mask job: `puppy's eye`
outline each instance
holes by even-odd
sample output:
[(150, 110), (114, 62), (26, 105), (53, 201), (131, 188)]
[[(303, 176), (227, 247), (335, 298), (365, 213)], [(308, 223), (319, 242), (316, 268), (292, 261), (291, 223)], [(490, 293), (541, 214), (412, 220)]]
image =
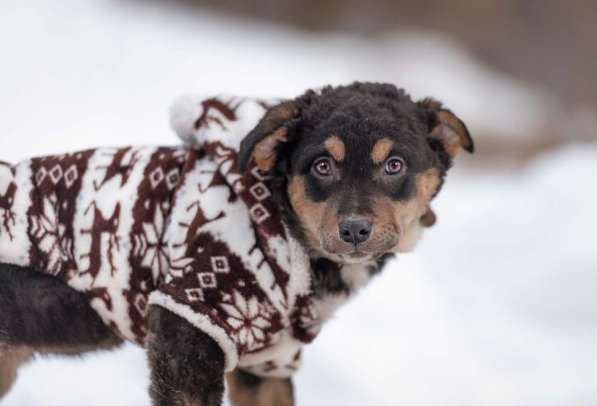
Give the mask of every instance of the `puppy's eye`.
[(313, 172), (318, 175), (324, 177), (330, 176), (332, 172), (332, 164), (330, 159), (328, 158), (320, 158), (316, 160), (313, 162), (312, 167)]
[(403, 170), (404, 166), (404, 162), (401, 158), (397, 157), (391, 157), (386, 161), (385, 168), (385, 173), (388, 175), (394, 175), (398, 174)]

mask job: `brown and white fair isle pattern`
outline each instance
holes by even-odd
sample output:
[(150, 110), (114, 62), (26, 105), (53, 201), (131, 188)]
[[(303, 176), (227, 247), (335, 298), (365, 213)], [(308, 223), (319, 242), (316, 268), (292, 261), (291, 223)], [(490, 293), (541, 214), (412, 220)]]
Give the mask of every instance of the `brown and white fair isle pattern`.
[(228, 371), (238, 366), (264, 376), (288, 376), (298, 367), (301, 346), (315, 337), (325, 317), (310, 292), (309, 261), (299, 245), (287, 234), (274, 203), (267, 176), (252, 165), (243, 174), (238, 171), (236, 161), (240, 142), (262, 116), (269, 104), (262, 101), (223, 96), (204, 99), (188, 96), (179, 100), (172, 109), (172, 125), (188, 146), (167, 148), (105, 148), (33, 159), (14, 165), (0, 163), (0, 261), (30, 266), (63, 279), (72, 287), (87, 294), (92, 306), (109, 326), (123, 338), (144, 345), (147, 337), (147, 312), (150, 304), (160, 305), (181, 316), (216, 340), (225, 352)]

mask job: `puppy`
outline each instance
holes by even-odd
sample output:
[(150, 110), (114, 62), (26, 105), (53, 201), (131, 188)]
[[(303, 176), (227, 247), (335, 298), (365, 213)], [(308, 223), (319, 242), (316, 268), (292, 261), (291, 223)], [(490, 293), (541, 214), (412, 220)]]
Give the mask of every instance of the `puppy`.
[(150, 395), (155, 405), (220, 406), (227, 377), (230, 400), (235, 405), (293, 405), (292, 373), (298, 368), (302, 346), (312, 341), (331, 314), (374, 276), (395, 253), (412, 250), (424, 228), (436, 222), (429, 203), (439, 191), (454, 157), (462, 150), (473, 152), (473, 142), (463, 122), (432, 98), (415, 102), (403, 91), (389, 84), (355, 83), (349, 86), (329, 87), (272, 105), (260, 100), (218, 97), (193, 102), (173, 112), (173, 126), (191, 147), (98, 149), (28, 160), (15, 166), (0, 163), (0, 397), (10, 389), (19, 366), (36, 354), (76, 354), (117, 347), (126, 339), (147, 348), (151, 369)]

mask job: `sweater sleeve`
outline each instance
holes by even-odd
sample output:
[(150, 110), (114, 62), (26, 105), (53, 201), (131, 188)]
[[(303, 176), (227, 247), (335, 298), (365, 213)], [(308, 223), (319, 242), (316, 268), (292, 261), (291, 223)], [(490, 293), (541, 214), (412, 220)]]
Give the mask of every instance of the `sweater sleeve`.
[(168, 228), (164, 236), (164, 242), (168, 247), (169, 266), (149, 300), (150, 304), (162, 306), (180, 316), (210, 336), (219, 344), (226, 356), (226, 371), (233, 370), (243, 354), (262, 350), (271, 344), (283, 326), (282, 316), (273, 301), (281, 302), (283, 298), (282, 290), (272, 287), (277, 286), (271, 269), (258, 242), (251, 215), (245, 203), (237, 197), (222, 175), (215, 170), (216, 163), (208, 159), (198, 159), (183, 175), (181, 187), (176, 196)]
[(261, 350), (267, 347), (281, 327), (280, 315), (274, 308), (260, 286), (253, 273), (244, 268), (241, 258), (231, 252), (226, 244), (206, 234), (201, 237), (203, 249), (200, 254), (176, 261), (162, 284), (150, 297), (150, 303), (161, 306), (180, 316), (215, 340), (221, 346), (226, 358), (226, 371), (231, 371), (237, 366), (239, 359), (243, 354)]
[[(164, 238), (169, 254), (169, 271), (163, 276), (158, 288), (150, 297), (150, 304), (162, 306), (177, 314), (213, 338), (221, 347), (225, 354), (227, 371), (234, 370), (243, 354), (259, 352), (271, 345), (286, 325), (280, 312), (286, 302), (284, 284), (288, 275), (268, 262), (256, 224), (266, 219), (265, 212), (271, 194), (255, 175), (237, 173), (235, 164), (240, 141), (262, 116), (268, 106), (265, 102), (252, 99), (221, 96), (209, 98), (194, 96), (183, 96), (173, 105), (171, 119), (172, 127), (187, 144), (205, 151), (205, 155), (198, 158), (186, 168), (174, 200), (169, 225)], [(242, 180), (245, 175), (250, 177), (252, 184)], [(250, 200), (244, 196), (252, 193)]]
[(206, 299), (202, 289), (198, 283), (187, 283), (185, 287), (179, 282), (173, 280), (169, 283), (163, 284), (161, 288), (155, 291), (149, 296), (149, 304), (161, 306), (179, 316), (197, 328), (211, 337), (221, 348), (225, 356), (225, 364), (226, 372), (234, 370), (238, 363), (240, 355), (240, 350), (236, 337), (233, 335), (224, 315), (217, 311)]

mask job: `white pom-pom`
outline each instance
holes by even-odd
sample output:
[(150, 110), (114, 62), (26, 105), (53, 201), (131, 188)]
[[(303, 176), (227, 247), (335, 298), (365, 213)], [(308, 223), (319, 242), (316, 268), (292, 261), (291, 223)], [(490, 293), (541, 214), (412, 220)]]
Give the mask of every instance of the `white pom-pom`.
[(203, 97), (197, 95), (185, 94), (175, 99), (170, 108), (170, 126), (184, 143), (191, 146), (196, 145), (198, 141), (196, 137), (197, 132), (195, 128), (195, 123), (202, 113), (203, 109), (201, 102), (205, 97)]

